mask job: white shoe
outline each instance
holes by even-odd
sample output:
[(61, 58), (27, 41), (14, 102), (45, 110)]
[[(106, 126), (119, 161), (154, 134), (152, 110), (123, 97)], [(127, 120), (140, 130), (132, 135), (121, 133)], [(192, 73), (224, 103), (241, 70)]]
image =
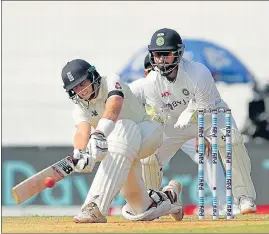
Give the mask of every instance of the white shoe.
[(240, 213), (243, 214), (255, 213), (257, 210), (256, 205), (253, 200), (253, 199), (247, 196), (243, 196), (245, 195), (239, 197), (239, 203)]
[(164, 192), (168, 197), (172, 203), (176, 203), (180, 205), (181, 207), (181, 208), (177, 213), (171, 214), (170, 215), (173, 219), (177, 221), (181, 221), (183, 219), (184, 215), (184, 210), (183, 205), (179, 198), (179, 194), (181, 193), (182, 188), (181, 184), (177, 181), (173, 180), (171, 180), (168, 185), (163, 188), (162, 192)]
[[(219, 211), (219, 215), (222, 216), (227, 217), (227, 211), (226, 204), (224, 204), (224, 205), (220, 207)], [(240, 214), (240, 210), (238, 205), (234, 204), (233, 205), (233, 214), (234, 216)]]
[(76, 223), (106, 223), (107, 221), (106, 217), (102, 215), (100, 211), (99, 210), (98, 206), (93, 202), (90, 203), (82, 209), (82, 210), (78, 215), (74, 216), (73, 221)]

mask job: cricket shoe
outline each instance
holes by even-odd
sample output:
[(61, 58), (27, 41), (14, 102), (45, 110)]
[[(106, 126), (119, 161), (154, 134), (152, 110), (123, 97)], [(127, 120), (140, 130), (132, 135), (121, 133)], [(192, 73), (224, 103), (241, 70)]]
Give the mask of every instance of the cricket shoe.
[(257, 210), (256, 205), (253, 200), (253, 199), (247, 196), (244, 195), (239, 197), (239, 205), (240, 213), (242, 214), (246, 214), (255, 213)]
[(163, 188), (162, 192), (164, 192), (168, 197), (172, 203), (176, 203), (181, 206), (181, 208), (177, 213), (171, 214), (169, 215), (176, 221), (180, 221), (183, 219), (184, 215), (184, 210), (183, 205), (179, 198), (179, 194), (181, 193), (182, 188), (181, 184), (177, 181), (173, 180), (171, 180), (168, 185)]
[(74, 216), (73, 221), (76, 223), (106, 223), (107, 221), (106, 217), (102, 215), (96, 203), (92, 202), (88, 204), (81, 210), (81, 211), (78, 215)]
[[(221, 206), (219, 210), (219, 215), (222, 216), (227, 217), (227, 208), (226, 204), (225, 204)], [(233, 215), (237, 215), (240, 214), (240, 210), (238, 205), (234, 204), (233, 205), (233, 209), (232, 207), (233, 211)]]

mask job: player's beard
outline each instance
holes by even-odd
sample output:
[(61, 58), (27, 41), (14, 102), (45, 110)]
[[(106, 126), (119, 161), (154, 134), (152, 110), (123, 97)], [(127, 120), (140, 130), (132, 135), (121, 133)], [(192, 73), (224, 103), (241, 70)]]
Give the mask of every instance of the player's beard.
[(174, 82), (177, 75), (177, 73), (176, 71), (175, 74), (176, 75), (170, 76), (175, 70), (177, 71), (178, 65), (179, 64), (167, 64), (169, 65), (165, 65), (157, 68), (161, 69), (160, 70), (163, 76), (165, 76), (169, 82)]

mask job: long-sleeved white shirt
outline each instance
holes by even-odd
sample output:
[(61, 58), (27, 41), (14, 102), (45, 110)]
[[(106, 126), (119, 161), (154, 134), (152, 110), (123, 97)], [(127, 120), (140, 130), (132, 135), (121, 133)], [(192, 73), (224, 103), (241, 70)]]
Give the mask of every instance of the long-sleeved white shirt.
[(189, 106), (192, 108), (213, 108), (217, 104), (221, 102), (221, 98), (213, 78), (207, 67), (200, 63), (186, 60), (182, 58), (179, 65), (177, 76), (175, 82), (170, 82), (157, 71), (151, 71), (145, 79), (140, 79), (129, 85), (132, 91), (140, 101), (153, 107), (158, 111), (166, 110), (172, 118), (178, 118), (183, 111)]
[(89, 108), (84, 108), (78, 104), (74, 104), (73, 117), (75, 125), (81, 122), (87, 122), (91, 124), (95, 129), (105, 110), (105, 104), (108, 97), (114, 92), (116, 95), (117, 91), (123, 92), (124, 98), (123, 105), (118, 119), (130, 119), (137, 123), (142, 121), (148, 118), (143, 103), (139, 101), (131, 91), (128, 85), (121, 81), (119, 76), (115, 74), (112, 74), (106, 77), (102, 77), (99, 92), (97, 98), (91, 101), (89, 104), (85, 101), (80, 100)]

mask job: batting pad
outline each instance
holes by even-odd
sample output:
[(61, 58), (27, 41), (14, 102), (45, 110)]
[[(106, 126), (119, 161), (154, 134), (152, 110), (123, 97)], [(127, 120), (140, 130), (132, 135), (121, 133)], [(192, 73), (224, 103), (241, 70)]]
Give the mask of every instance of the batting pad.
[(82, 207), (82, 209), (91, 202), (95, 202), (103, 215), (107, 215), (108, 213), (109, 206), (112, 201), (126, 182), (131, 167), (135, 158), (138, 158), (138, 152), (140, 147), (141, 139), (141, 135), (140, 130), (137, 124), (130, 120), (121, 120), (117, 121), (114, 129), (111, 133), (108, 138), (108, 153), (100, 165), (93, 181), (86, 199)]
[(141, 159), (142, 167), (142, 173), (143, 179), (145, 183), (147, 190), (151, 189), (155, 190), (159, 190), (161, 186), (163, 176), (163, 172), (162, 172), (155, 154), (152, 155), (144, 159)]
[[(231, 129), (232, 145), (232, 190), (234, 198), (238, 205), (238, 199), (241, 195), (245, 195), (250, 197), (255, 200), (256, 198), (256, 192), (250, 175), (251, 171), (251, 164), (246, 147), (245, 147), (241, 133), (236, 129)], [(220, 129), (221, 135), (219, 139), (219, 149), (222, 160), (225, 168), (226, 166), (226, 155), (225, 140), (224, 142), (225, 136), (225, 129)]]

